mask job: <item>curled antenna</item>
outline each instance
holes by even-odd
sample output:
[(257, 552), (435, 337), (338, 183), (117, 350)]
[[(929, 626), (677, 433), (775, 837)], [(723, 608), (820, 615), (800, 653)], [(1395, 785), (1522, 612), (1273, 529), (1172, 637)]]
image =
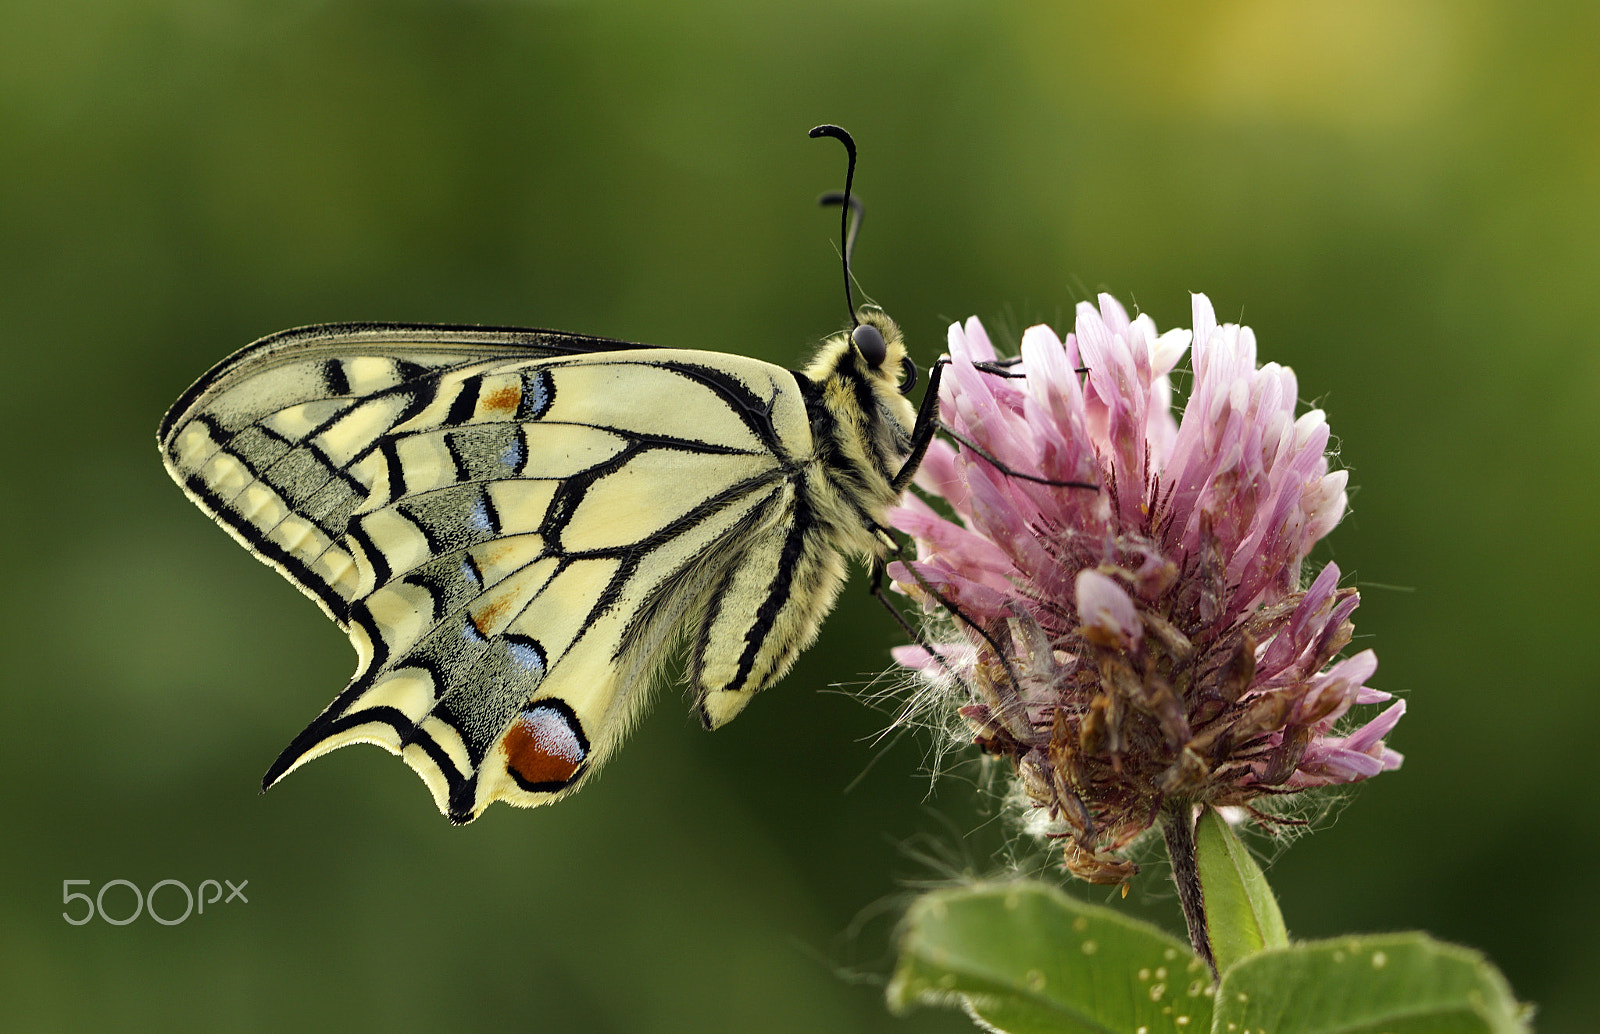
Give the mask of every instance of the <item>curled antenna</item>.
[[(812, 129), (808, 134), (812, 138), (831, 137), (837, 139), (845, 146), (848, 156), (847, 176), (841, 202), (841, 243), (843, 251), (843, 267), (847, 301), (853, 326), (859, 326), (853, 302), (850, 271), (850, 259), (854, 236), (849, 227), (849, 219), (852, 209), (857, 212), (856, 222), (859, 227), (860, 211), (851, 196), (851, 188), (856, 160), (856, 149), (850, 134), (839, 126), (824, 123)], [(833, 203), (820, 199), (820, 203)], [(827, 198), (833, 195), (823, 195)]]

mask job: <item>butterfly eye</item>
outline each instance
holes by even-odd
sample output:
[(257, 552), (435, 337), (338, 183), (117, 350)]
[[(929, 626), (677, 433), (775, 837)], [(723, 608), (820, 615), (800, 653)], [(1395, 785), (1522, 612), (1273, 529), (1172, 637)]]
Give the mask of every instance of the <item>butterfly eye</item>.
[(902, 395), (908, 395), (915, 388), (918, 378), (918, 369), (911, 357), (907, 356), (902, 358), (902, 368), (903, 382), (899, 389)]
[(854, 328), (851, 334), (852, 343), (870, 367), (875, 369), (881, 366), (887, 355), (887, 345), (880, 331), (870, 324), (860, 324)]

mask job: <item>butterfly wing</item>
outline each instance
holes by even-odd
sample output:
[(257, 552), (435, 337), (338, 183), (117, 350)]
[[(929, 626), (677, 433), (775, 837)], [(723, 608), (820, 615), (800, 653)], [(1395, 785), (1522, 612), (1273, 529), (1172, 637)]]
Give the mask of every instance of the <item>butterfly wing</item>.
[(349, 685), (270, 767), (265, 786), (311, 758), (351, 742), (374, 742), (398, 754), (418, 772), (452, 821), (470, 821), (495, 799), (529, 807), (567, 794), (604, 761), (636, 718), (663, 659), (686, 631), (692, 640), (688, 672), (707, 725), (719, 725), (783, 670), (814, 634), (843, 577), (839, 558), (804, 509), (811, 439), (805, 400), (791, 372), (742, 356), (662, 349), (547, 331), (392, 325), (339, 325), (275, 334), (220, 364), (182, 397), (161, 425), (161, 446), (169, 471), (187, 493), (245, 546), (313, 598), (352, 639), (359, 665)]

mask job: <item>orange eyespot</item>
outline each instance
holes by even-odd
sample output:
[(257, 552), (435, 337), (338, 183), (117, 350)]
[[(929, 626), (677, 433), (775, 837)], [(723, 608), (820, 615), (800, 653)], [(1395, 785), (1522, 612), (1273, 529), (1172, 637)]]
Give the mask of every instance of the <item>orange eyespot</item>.
[(550, 698), (526, 707), (501, 740), (506, 753), (508, 770), (522, 788), (531, 791), (551, 791), (564, 787), (575, 777), (589, 753), (589, 744), (575, 715), (565, 703)]

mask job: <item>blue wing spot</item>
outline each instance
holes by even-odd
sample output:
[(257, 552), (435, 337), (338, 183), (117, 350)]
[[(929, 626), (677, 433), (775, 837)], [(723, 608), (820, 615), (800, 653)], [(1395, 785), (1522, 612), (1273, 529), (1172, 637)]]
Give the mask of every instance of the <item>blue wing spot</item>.
[(499, 457), (501, 464), (512, 471), (519, 470), (526, 457), (526, 450), (520, 435), (514, 437), (502, 450)]
[(481, 645), (488, 642), (469, 615), (462, 623), (462, 636), (465, 641), (474, 645)]
[(526, 671), (542, 679), (547, 667), (547, 659), (541, 644), (529, 637), (515, 633), (507, 633), (502, 638), (507, 645), (511, 660)]
[(474, 529), (478, 531), (493, 534), (497, 531), (495, 515), (490, 506), (486, 496), (480, 493), (475, 502), (470, 517), (470, 521)]
[(547, 413), (554, 400), (555, 389), (553, 381), (548, 370), (540, 369), (523, 370), (522, 395), (517, 415), (520, 420), (538, 420)]

